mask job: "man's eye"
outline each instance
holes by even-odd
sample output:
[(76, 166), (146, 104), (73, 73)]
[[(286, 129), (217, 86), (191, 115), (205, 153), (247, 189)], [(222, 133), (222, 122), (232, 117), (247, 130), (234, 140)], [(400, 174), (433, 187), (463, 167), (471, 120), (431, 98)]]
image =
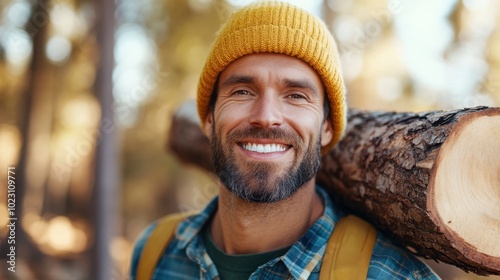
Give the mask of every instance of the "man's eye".
[(236, 91), (232, 94), (237, 95), (249, 95), (250, 93), (248, 91), (244, 90), (240, 90)]
[(287, 97), (294, 99), (305, 99), (306, 97), (304, 95), (300, 94), (291, 94)]

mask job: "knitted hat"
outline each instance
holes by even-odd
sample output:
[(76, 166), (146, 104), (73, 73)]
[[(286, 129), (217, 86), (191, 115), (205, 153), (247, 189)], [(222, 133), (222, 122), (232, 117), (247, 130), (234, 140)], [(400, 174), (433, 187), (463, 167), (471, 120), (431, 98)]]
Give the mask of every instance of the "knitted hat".
[(256, 53), (279, 53), (299, 58), (309, 64), (320, 76), (325, 87), (329, 103), (333, 133), (333, 137), (330, 143), (321, 150), (324, 155), (340, 140), (344, 132), (346, 124), (346, 111), (345, 90), (340, 68), (340, 62), (336, 44), (334, 39), (324, 23), (318, 18), (304, 10), (287, 3), (275, 1), (259, 1), (243, 8), (233, 13), (219, 32), (203, 69), (198, 86), (197, 104), (199, 116), (203, 123), (210, 110), (210, 101), (216, 81), (219, 75), (230, 63), (243, 56)]

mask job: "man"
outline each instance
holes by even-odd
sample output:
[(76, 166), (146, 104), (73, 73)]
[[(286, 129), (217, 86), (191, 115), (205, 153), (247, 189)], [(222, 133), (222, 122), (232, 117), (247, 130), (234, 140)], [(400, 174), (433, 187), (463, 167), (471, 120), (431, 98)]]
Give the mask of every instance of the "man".
[[(204, 132), (209, 138), (216, 173), (220, 179), (219, 195), (199, 214), (188, 217), (179, 224), (175, 235), (161, 255), (152, 275), (154, 279), (318, 279), (327, 242), (343, 213), (337, 209), (323, 189), (315, 184), (315, 175), (319, 168), (321, 156), (339, 141), (345, 128), (346, 118), (345, 95), (336, 45), (333, 38), (322, 21), (310, 14), (289, 4), (278, 2), (260, 2), (243, 8), (233, 14), (218, 34), (201, 76), (198, 91), (198, 109)], [(405, 251), (393, 245), (379, 232), (369, 262), (367, 279), (434, 279), (438, 278), (427, 266)], [(152, 224), (139, 239), (132, 259), (131, 276), (135, 279), (143, 248), (157, 224)]]

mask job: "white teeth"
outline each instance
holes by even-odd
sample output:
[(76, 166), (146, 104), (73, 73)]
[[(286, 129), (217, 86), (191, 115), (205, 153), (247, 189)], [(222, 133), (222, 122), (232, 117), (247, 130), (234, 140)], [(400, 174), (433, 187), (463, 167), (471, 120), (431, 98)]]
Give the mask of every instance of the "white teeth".
[(271, 146), (273, 145), (265, 145), (264, 149), (264, 153), (268, 153), (271, 152)]
[(263, 144), (247, 143), (243, 145), (243, 148), (250, 151), (261, 153), (265, 153), (282, 152), (286, 150), (287, 148), (286, 146), (279, 144)]
[(260, 153), (263, 153), (264, 151), (264, 146), (262, 144), (258, 144), (257, 146), (257, 150), (256, 151)]

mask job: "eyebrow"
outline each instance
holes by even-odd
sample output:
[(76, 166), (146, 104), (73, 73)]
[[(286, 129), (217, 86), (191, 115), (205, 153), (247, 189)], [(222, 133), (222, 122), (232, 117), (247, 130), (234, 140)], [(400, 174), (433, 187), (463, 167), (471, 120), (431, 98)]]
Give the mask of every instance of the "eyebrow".
[[(284, 78), (282, 82), (282, 85), (289, 88), (296, 88), (305, 89), (315, 94), (319, 94), (319, 90), (310, 82), (306, 80), (292, 79), (288, 79)], [(243, 75), (232, 75), (227, 79), (223, 81), (220, 87), (224, 87), (239, 84), (251, 84), (256, 82), (256, 80), (253, 76)]]
[(306, 80), (300, 80), (284, 79), (283, 82), (284, 86), (291, 88), (296, 88), (305, 89), (310, 91), (313, 93), (317, 94), (319, 93), (319, 89), (316, 88), (313, 84)]
[(221, 83), (221, 87), (229, 86), (237, 84), (251, 84), (255, 82), (255, 81), (254, 77), (245, 75), (233, 75), (228, 78), (229, 79), (224, 80), (222, 84)]

